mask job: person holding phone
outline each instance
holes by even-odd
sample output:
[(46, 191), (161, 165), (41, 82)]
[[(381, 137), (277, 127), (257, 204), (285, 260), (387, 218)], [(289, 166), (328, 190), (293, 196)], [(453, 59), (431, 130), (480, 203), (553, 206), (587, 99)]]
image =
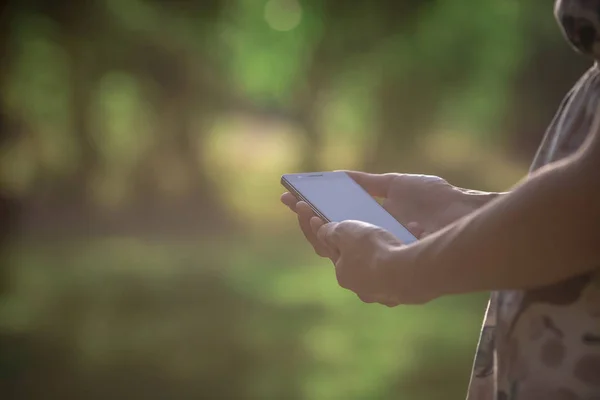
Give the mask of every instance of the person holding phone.
[(600, 66), (600, 0), (556, 0), (555, 14), (566, 38), (577, 51), (591, 57), (594, 63), (565, 97), (548, 129), (532, 164), (530, 175), (507, 193), (486, 193), (456, 188), (441, 178), (420, 175), (349, 172), (350, 176), (373, 196), (383, 198), (385, 209), (421, 239), (407, 246), (384, 229), (362, 222), (350, 221), (326, 223), (314, 215), (311, 208), (287, 192), (282, 197), (282, 202), (297, 213), (300, 227), (318, 255), (332, 259), (339, 285), (354, 292), (361, 300), (387, 305), (422, 304), (445, 295), (485, 291), (492, 292), (481, 335), (467, 400), (585, 400), (600, 399)]

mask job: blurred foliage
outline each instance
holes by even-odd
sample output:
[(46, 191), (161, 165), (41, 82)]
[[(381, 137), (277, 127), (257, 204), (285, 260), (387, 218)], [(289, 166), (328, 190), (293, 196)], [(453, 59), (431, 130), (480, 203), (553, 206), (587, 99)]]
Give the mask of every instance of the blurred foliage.
[(0, 209), (3, 251), (0, 270), (0, 397), (10, 399), (195, 399), (199, 398), (272, 399), (446, 399), (464, 396), (486, 295), (444, 299), (423, 307), (388, 309), (363, 304), (336, 285), (331, 269), (309, 253), (286, 210), (278, 205), (280, 173), (343, 168), (440, 174), (456, 185), (485, 190), (505, 190), (522, 177), (547, 124), (563, 95), (590, 62), (574, 56), (555, 26), (550, 3), (513, 0), (422, 0), (354, 2), (338, 0), (93, 0), (78, 1), (2, 0), (0, 18)]

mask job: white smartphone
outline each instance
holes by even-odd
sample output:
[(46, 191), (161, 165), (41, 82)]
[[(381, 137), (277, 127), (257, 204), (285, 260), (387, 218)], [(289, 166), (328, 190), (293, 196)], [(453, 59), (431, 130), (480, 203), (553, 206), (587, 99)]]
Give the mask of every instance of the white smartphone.
[(281, 179), (282, 185), (299, 200), (306, 202), (318, 216), (327, 222), (340, 222), (346, 220), (355, 220), (369, 223), (384, 229), (395, 235), (399, 240), (406, 244), (417, 241), (416, 237), (390, 214), (371, 196), (345, 172), (320, 172), (316, 173), (292, 174), (284, 174)]

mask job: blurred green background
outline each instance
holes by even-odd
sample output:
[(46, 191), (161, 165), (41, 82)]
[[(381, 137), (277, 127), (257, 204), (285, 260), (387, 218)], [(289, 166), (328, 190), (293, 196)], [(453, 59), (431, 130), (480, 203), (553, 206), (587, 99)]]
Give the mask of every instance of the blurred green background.
[(427, 399), (463, 399), (487, 294), (451, 297), (424, 306), (394, 308), (361, 304), (355, 296), (337, 287), (330, 264), (314, 256), (298, 231), (293, 217), (279, 202), (281, 173), (334, 169), (360, 169), (375, 172), (399, 171), (437, 174), (460, 186), (484, 190), (505, 190), (521, 178), (561, 98), (590, 62), (574, 55), (554, 23), (551, 1), (463, 0), (350, 1), (346, 0), (3, 0), (0, 27), (0, 169), (2, 244), (0, 275), (0, 399)]

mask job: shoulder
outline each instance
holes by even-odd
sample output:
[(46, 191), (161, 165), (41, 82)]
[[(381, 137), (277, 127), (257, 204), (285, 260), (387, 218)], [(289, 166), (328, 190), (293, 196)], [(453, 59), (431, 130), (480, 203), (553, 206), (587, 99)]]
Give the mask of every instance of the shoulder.
[(548, 163), (572, 154), (579, 149), (589, 132), (600, 100), (600, 70), (596, 64), (586, 71), (566, 94), (559, 105), (554, 117), (548, 127), (529, 171), (534, 171)]

